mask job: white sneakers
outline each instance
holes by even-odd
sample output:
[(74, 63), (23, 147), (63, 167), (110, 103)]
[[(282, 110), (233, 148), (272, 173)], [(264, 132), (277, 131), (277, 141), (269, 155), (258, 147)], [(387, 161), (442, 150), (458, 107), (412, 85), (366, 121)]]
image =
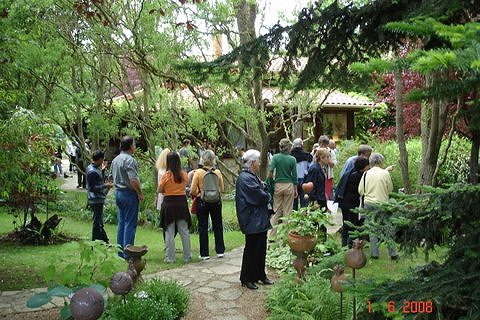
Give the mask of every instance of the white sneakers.
[[(199, 256), (199, 259), (203, 261), (211, 259), (210, 258), (210, 256)], [(223, 253), (219, 254), (217, 254), (217, 258), (222, 258), (226, 255)]]

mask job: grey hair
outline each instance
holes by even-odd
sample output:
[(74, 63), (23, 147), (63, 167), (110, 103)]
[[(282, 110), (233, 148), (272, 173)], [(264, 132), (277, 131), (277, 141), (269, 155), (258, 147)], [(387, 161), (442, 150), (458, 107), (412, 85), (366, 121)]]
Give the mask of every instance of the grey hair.
[(330, 140), (328, 136), (326, 135), (321, 135), (318, 140), (319, 145), (322, 146), (328, 146)]
[(211, 150), (208, 149), (204, 151), (202, 155), (203, 165), (210, 166), (214, 166), (216, 162), (216, 158), (214, 152)]
[(373, 150), (371, 146), (363, 144), (360, 144), (357, 150), (357, 155), (359, 156), (361, 155), (365, 155), (372, 152)]
[(259, 161), (260, 159), (260, 155), (261, 155), (259, 151), (254, 149), (250, 149), (246, 151), (242, 157), (243, 165), (246, 168), (250, 168), (255, 161)]
[(372, 153), (369, 159), (369, 161), (370, 167), (379, 166), (381, 166), (384, 162), (384, 156), (379, 153)]

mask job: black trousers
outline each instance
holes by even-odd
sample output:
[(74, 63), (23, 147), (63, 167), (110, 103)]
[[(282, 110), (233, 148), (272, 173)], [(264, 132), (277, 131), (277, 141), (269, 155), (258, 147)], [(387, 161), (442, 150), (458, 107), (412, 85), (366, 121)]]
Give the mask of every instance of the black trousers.
[(344, 207), (342, 207), (342, 218), (343, 222), (342, 231), (341, 237), (342, 235), (342, 246), (347, 246), (348, 244), (349, 249), (352, 245), (352, 241), (353, 239), (349, 237), (349, 232), (356, 230), (352, 227), (348, 226), (345, 222), (345, 221), (349, 221), (351, 223), (355, 226), (359, 226), (363, 223), (358, 219), (358, 213), (355, 213), (350, 210), (354, 208)]
[(240, 282), (256, 282), (267, 278), (265, 271), (265, 264), (267, 245), (267, 231), (261, 233), (255, 234), (245, 234), (245, 247), (243, 255), (240, 277)]
[(86, 188), (86, 179), (85, 168), (83, 160), (80, 160), (76, 163), (77, 167), (77, 179), (78, 187), (81, 187)]
[(110, 243), (107, 235), (104, 229), (103, 218), (103, 212), (104, 204), (91, 204), (89, 205), (93, 213), (93, 219), (92, 217), (93, 222), (92, 233), (92, 240), (102, 240), (106, 242), (106, 243)]
[(220, 200), (218, 203), (207, 203), (200, 199), (198, 199), (197, 213), (199, 234), (200, 254), (203, 257), (209, 256), (209, 249), (208, 226), (208, 218), (210, 214), (212, 223), (212, 227), (214, 235), (215, 243), (215, 250), (217, 254), (223, 254), (225, 251), (225, 247), (223, 235), (222, 208), (222, 204)]

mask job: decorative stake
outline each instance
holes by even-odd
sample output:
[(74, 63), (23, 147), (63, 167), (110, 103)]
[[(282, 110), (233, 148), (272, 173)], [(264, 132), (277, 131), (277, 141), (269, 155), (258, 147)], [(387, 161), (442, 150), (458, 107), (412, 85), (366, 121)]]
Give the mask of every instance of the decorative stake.
[(335, 274), (332, 276), (331, 281), (331, 288), (335, 291), (340, 293), (340, 320), (344, 319), (343, 318), (343, 292), (342, 283), (346, 282), (347, 281), (347, 277), (344, 273), (344, 267), (340, 265), (338, 265), (334, 267), (334, 269)]
[[(355, 284), (355, 273), (356, 269), (362, 269), (366, 264), (367, 259), (365, 253), (363, 252), (364, 240), (355, 239), (353, 242), (353, 247), (347, 253), (345, 257), (345, 262), (348, 266), (352, 268), (353, 287)], [(356, 320), (356, 299), (354, 295), (353, 300), (353, 319)]]

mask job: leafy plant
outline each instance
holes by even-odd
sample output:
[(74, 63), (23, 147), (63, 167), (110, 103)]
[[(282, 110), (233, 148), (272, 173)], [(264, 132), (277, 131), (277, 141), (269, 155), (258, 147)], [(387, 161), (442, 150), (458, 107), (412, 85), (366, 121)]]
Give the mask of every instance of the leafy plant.
[(60, 270), (56, 267), (56, 263), (49, 265), (44, 273), (44, 277), (47, 282), (56, 282), (71, 287), (81, 285), (85, 286), (91, 283), (99, 283), (108, 287), (108, 282), (112, 274), (119, 268), (121, 260), (117, 255), (118, 250), (117, 245), (107, 244), (99, 239), (94, 241), (82, 241), (69, 243), (68, 245), (73, 246), (79, 253), (80, 261), (72, 261)]
[(301, 236), (317, 235), (320, 230), (328, 225), (330, 220), (330, 216), (325, 209), (321, 209), (315, 206), (306, 206), (308, 207), (301, 208), (297, 211), (293, 211), (290, 215), (281, 218), (282, 224), (281, 230), (276, 232), (284, 233), (288, 233), (287, 234), (291, 232)]
[[(13, 220), (15, 231), (19, 232), (19, 236), (26, 238), (32, 243), (50, 243), (52, 231), (58, 224), (55, 218), (45, 225), (37, 218), (38, 204), (42, 201), (50, 201), (55, 198), (58, 189), (49, 174), (50, 160), (52, 148), (59, 142), (56, 136), (55, 126), (46, 124), (32, 112), (19, 108), (9, 119), (0, 121), (0, 138), (2, 142), (0, 146), (0, 196), (8, 206), (14, 208)], [(45, 207), (48, 220), (48, 203)], [(17, 213), (23, 211), (23, 216)], [(19, 217), (20, 223), (16, 223)]]
[(179, 319), (184, 316), (188, 308), (189, 296), (188, 290), (184, 288), (174, 281), (164, 281), (156, 279), (151, 281), (142, 283), (136, 288), (134, 292), (130, 292), (126, 297), (126, 303), (122, 303), (120, 297), (112, 297), (101, 319), (133, 320), (139, 319), (147, 319), (170, 320)]
[[(319, 274), (312, 274), (306, 280), (296, 284), (291, 277), (287, 277), (278, 283), (268, 292), (267, 297), (266, 305), (270, 312), (269, 320), (280, 320), (295, 319), (302, 320), (307, 319), (318, 320), (336, 320), (340, 319), (340, 315), (339, 294), (333, 291), (330, 287), (330, 281)], [(350, 319), (352, 315), (352, 296), (344, 293), (343, 308), (343, 315), (344, 319)], [(357, 311), (366, 308), (364, 300), (357, 299)]]

